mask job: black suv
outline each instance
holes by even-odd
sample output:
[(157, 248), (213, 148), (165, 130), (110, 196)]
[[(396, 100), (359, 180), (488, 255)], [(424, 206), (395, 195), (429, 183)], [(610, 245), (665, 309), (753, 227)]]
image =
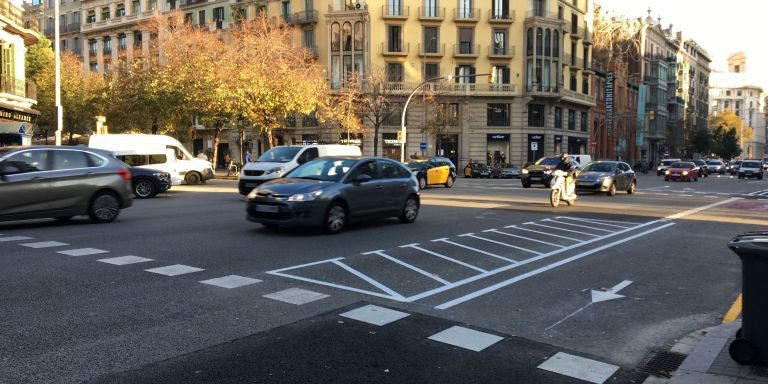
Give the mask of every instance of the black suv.
[(544, 157), (535, 162), (535, 163), (524, 168), (521, 173), (521, 180), (523, 188), (529, 188), (533, 184), (541, 184), (545, 186), (550, 186), (552, 169), (561, 161), (558, 157)]
[(707, 165), (706, 161), (702, 160), (698, 159), (700, 160), (694, 160), (690, 161), (693, 162), (699, 169), (699, 176), (701, 176), (708, 177), (709, 173), (708, 165)]
[(130, 167), (132, 190), (137, 198), (142, 199), (150, 198), (155, 196), (159, 193), (167, 191), (171, 186), (170, 174), (166, 172), (159, 170), (136, 167)]

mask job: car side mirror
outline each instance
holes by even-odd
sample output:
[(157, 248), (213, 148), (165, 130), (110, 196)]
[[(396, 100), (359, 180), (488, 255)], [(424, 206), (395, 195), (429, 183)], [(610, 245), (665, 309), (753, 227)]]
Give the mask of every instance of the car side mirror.
[(363, 183), (368, 182), (373, 179), (372, 178), (370, 175), (366, 174), (359, 174), (355, 179), (354, 181), (357, 183)]

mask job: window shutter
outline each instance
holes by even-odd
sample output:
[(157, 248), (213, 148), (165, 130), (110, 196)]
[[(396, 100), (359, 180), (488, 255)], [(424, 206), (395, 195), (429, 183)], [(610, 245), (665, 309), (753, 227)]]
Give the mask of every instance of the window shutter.
[(502, 71), (502, 83), (505, 84), (509, 84), (510, 82), (510, 68), (503, 68)]
[(470, 67), (470, 79), (469, 83), (473, 83), (474, 84), (476, 79), (475, 78), (476, 73), (476, 69), (473, 65), (472, 67)]
[(460, 77), (459, 79), (460, 73), (460, 67), (458, 66), (456, 66), (455, 71), (455, 83), (459, 83)]

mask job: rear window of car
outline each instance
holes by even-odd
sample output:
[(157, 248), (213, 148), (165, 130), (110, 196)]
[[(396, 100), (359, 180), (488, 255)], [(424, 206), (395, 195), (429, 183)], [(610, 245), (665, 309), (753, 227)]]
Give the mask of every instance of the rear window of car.
[(707, 165), (723, 165), (723, 163), (719, 161), (709, 161), (708, 160)]
[(670, 166), (670, 165), (675, 163), (675, 160), (663, 160), (662, 163), (662, 165), (666, 166)]
[(614, 172), (616, 165), (617, 164), (613, 163), (597, 162), (598, 163), (593, 162), (584, 169), (584, 171), (593, 172)]

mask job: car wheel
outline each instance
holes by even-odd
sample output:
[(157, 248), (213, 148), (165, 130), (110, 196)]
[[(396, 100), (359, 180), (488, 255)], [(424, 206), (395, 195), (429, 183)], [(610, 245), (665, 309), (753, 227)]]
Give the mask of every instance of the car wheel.
[(419, 190), (422, 190), (426, 188), (426, 182), (425, 178), (421, 177), (419, 177), (418, 180), (418, 184)]
[(142, 199), (150, 198), (156, 195), (157, 191), (154, 183), (147, 179), (139, 179), (135, 184), (133, 190), (134, 193), (137, 198)]
[(196, 185), (200, 183), (201, 179), (200, 175), (196, 172), (188, 172), (185, 176), (185, 183), (189, 185)]
[(531, 187), (531, 183), (529, 182), (527, 182), (523, 181), (522, 183), (522, 187), (525, 188), (529, 188)]
[(345, 226), (347, 222), (347, 212), (345, 206), (340, 203), (336, 202), (331, 204), (326, 213), (324, 223), (324, 232), (331, 234), (336, 234), (341, 232)]
[(108, 223), (116, 219), (120, 212), (120, 203), (116, 195), (110, 192), (100, 192), (93, 197), (89, 205), (88, 214), (92, 221), (99, 223)]
[(449, 175), (446, 181), (445, 186), (447, 188), (451, 188), (454, 182), (454, 178), (450, 176)]
[(627, 191), (628, 194), (634, 194), (636, 191), (636, 186), (637, 188), (636, 181), (632, 181), (628, 190)]
[(607, 192), (607, 195), (610, 196), (615, 196), (616, 192), (616, 187), (615, 183), (616, 182), (612, 183)]
[(419, 209), (419, 204), (417, 199), (413, 196), (409, 196), (405, 202), (401, 215), (399, 216), (399, 220), (403, 223), (413, 223), (416, 219), (418, 215)]

